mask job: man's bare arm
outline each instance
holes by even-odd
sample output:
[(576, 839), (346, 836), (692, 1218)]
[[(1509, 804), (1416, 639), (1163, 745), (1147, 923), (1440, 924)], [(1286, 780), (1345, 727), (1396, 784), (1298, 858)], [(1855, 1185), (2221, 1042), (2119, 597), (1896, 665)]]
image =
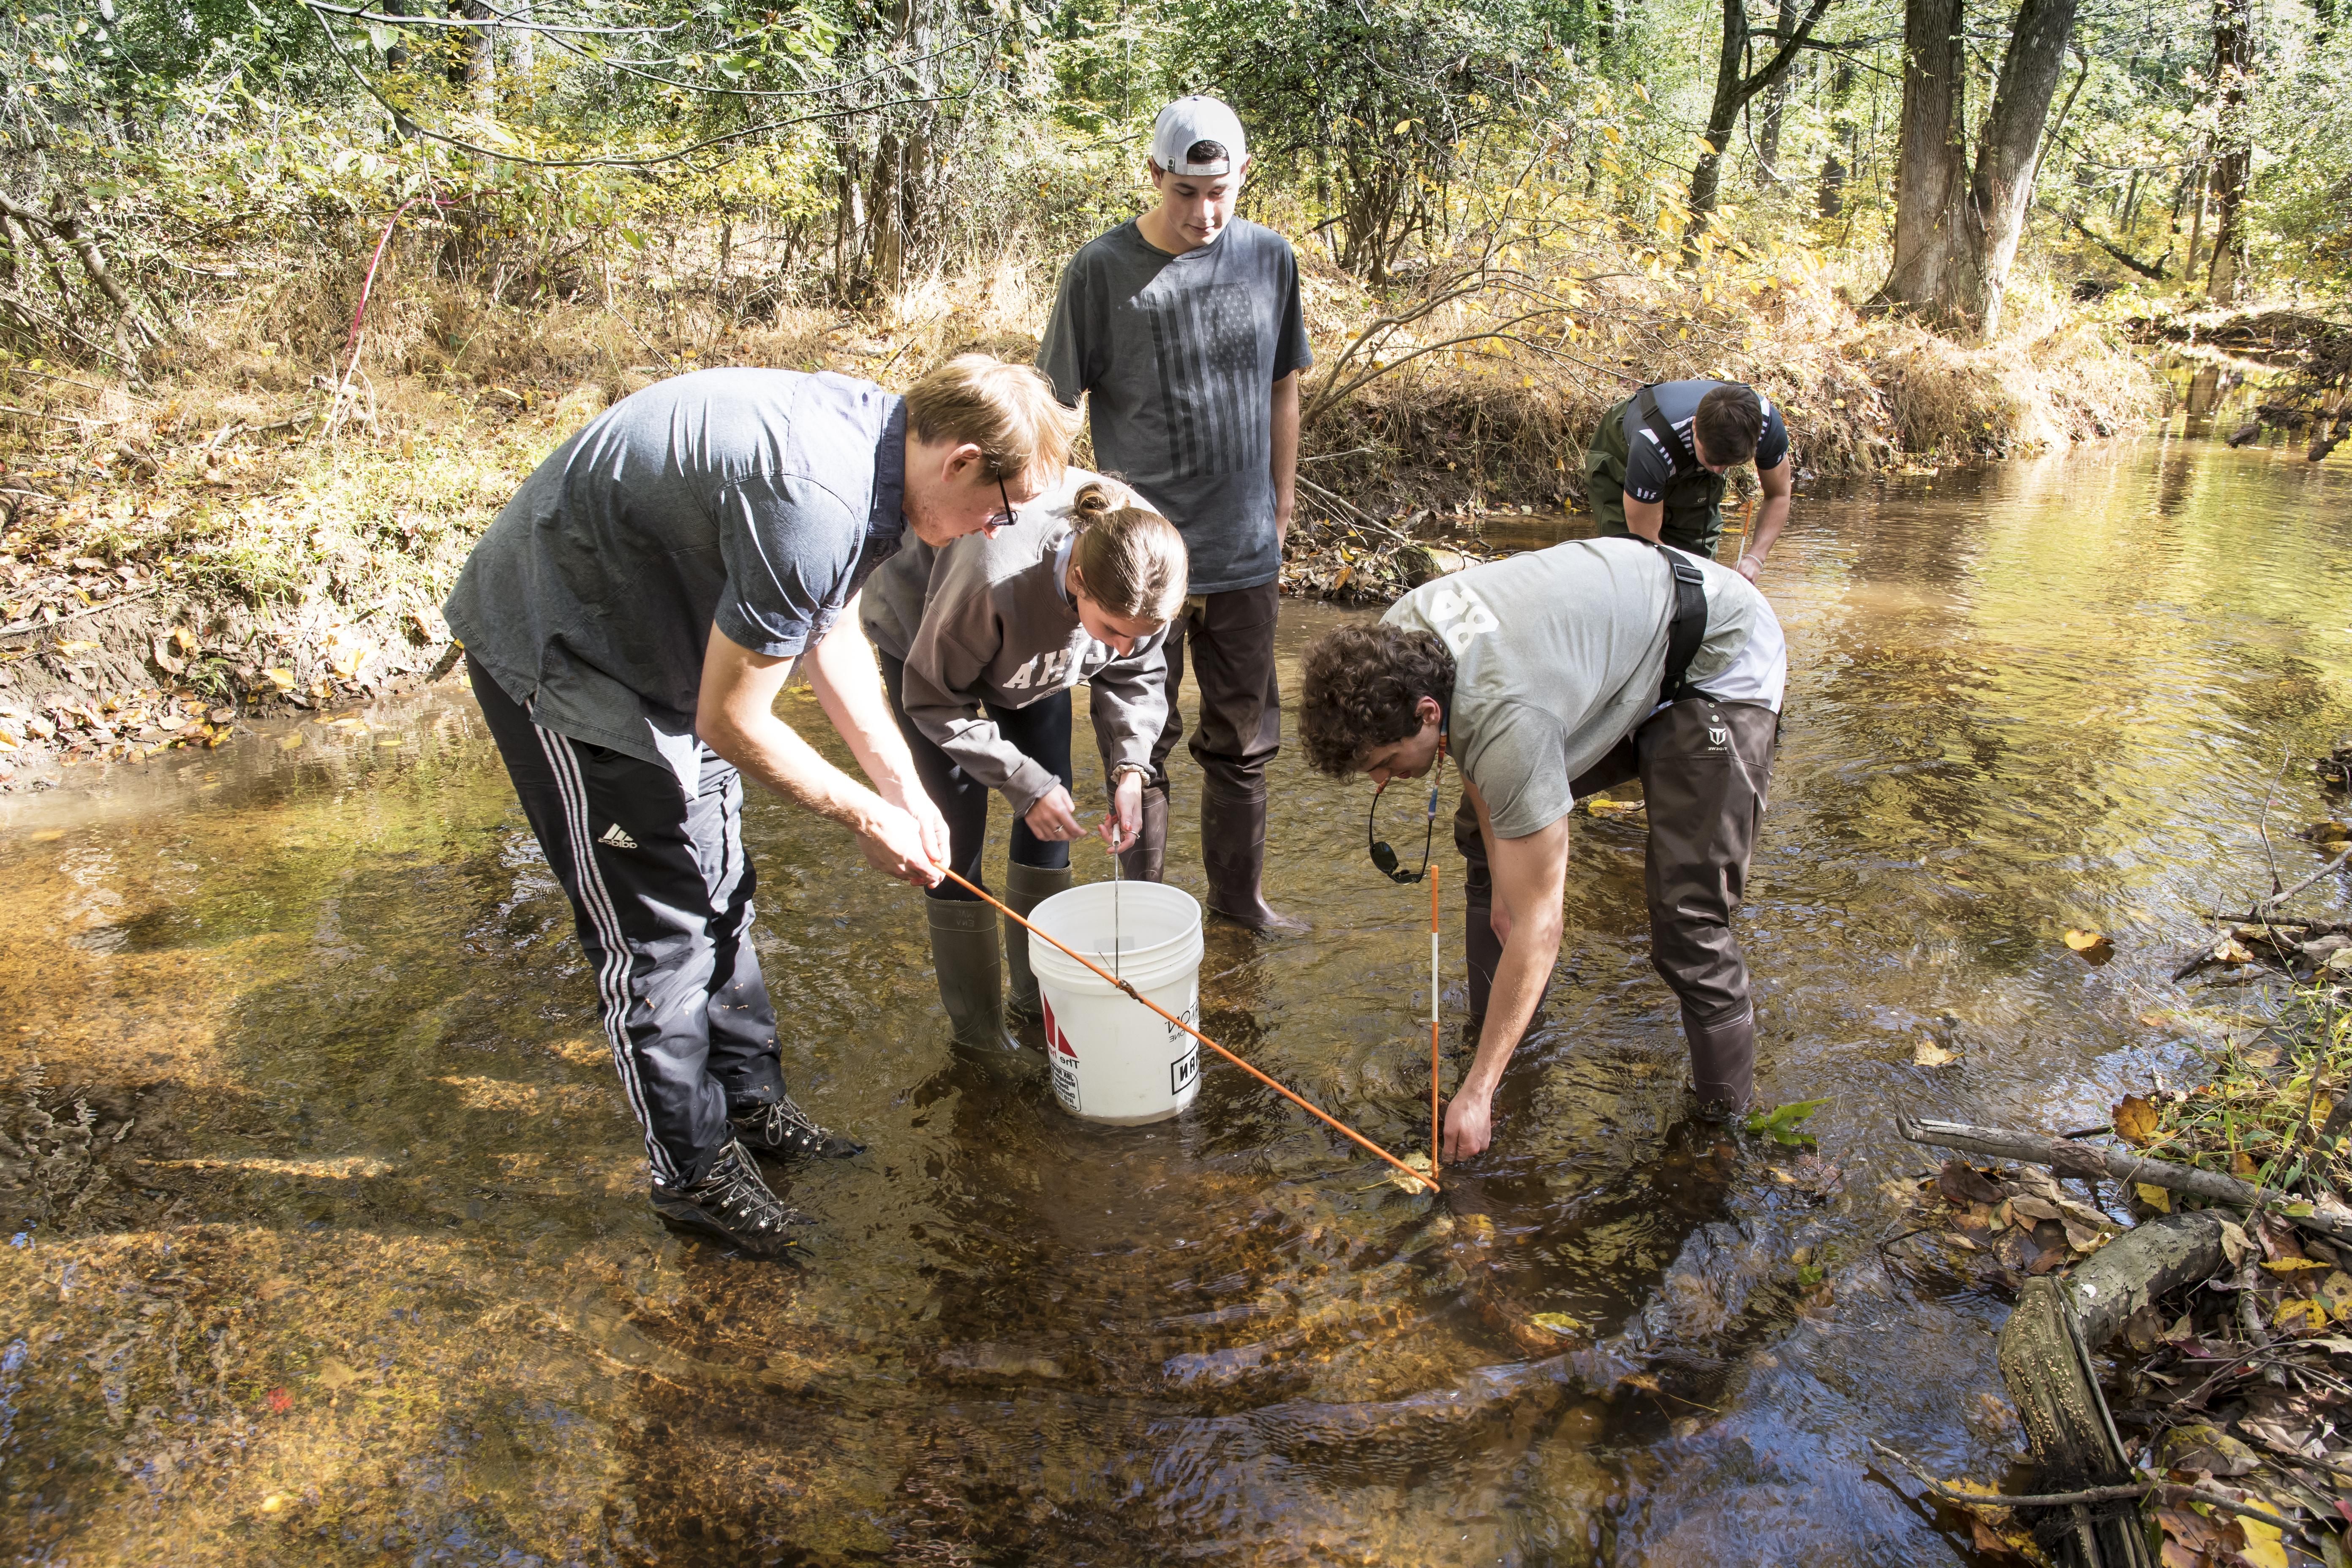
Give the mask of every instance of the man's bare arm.
[(1762, 494), (1739, 566), (1751, 582), (1784, 526), (1790, 511), (1792, 493), (1792, 461), (1786, 458), (1772, 468), (1758, 470)]
[(1654, 543), (1660, 541), (1664, 518), (1663, 501), (1644, 502), (1627, 495), (1623, 502), (1628, 531)]
[[(790, 672), (792, 658), (759, 655), (735, 643), (714, 626), (708, 645), (695, 721), (699, 738), (749, 778), (810, 810), (841, 824), (856, 835), (869, 863), (895, 877), (929, 886), (938, 879), (923, 826), (916, 816), (834, 766), (772, 712), (775, 700)], [(912, 777), (910, 762), (895, 773), (870, 726), (877, 705), (886, 725), (890, 721), (877, 678), (871, 704), (860, 691), (844, 705), (840, 693), (820, 700), (864, 766), (868, 755), (875, 756), (887, 778)], [(818, 653), (829, 643), (853, 641), (864, 647), (852, 626), (846, 637), (827, 637)], [(903, 741), (897, 741), (898, 759), (906, 756)]]
[(1532, 1018), (1561, 945), (1563, 924), (1561, 908), (1570, 844), (1569, 819), (1565, 816), (1537, 833), (1515, 839), (1496, 839), (1484, 801), (1470, 790), (1486, 847), (1496, 903), (1504, 916), (1504, 949), (1496, 970), (1476, 1054), (1446, 1113), (1446, 1160), (1477, 1154), (1491, 1142), (1491, 1101), (1504, 1070)]
[(1276, 505), (1277, 550), (1282, 544), (1294, 514), (1301, 410), (1300, 402), (1300, 373), (1295, 371), (1273, 384), (1271, 424), (1271, 469)]

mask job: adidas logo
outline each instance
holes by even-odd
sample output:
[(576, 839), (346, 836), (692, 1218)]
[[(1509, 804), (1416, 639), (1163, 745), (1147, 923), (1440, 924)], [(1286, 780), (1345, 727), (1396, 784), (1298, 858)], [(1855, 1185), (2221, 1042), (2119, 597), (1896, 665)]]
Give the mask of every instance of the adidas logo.
[(601, 844), (620, 849), (635, 849), (638, 847), (636, 841), (621, 827), (619, 824), (614, 823), (596, 840)]

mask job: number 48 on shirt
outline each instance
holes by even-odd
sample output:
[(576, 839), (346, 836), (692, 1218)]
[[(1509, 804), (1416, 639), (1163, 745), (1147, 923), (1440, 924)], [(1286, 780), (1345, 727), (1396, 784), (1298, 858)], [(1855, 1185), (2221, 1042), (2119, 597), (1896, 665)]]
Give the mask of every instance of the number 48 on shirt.
[(1500, 624), (1491, 609), (1467, 586), (1448, 586), (1441, 587), (1429, 600), (1426, 612), (1432, 624), (1457, 658), (1462, 657), (1476, 636), (1496, 629)]

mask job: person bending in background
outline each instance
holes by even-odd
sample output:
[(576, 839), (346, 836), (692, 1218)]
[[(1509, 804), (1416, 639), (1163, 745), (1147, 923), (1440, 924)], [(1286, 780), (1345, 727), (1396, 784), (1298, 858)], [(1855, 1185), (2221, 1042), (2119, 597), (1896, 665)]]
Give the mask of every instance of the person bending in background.
[[(1311, 764), (1328, 773), (1368, 773), (1378, 784), (1425, 774), (1445, 749), (1456, 759), (1478, 831), (1461, 847), (1472, 863), (1468, 926), (1473, 1012), (1482, 1016), (1476, 1054), (1445, 1112), (1444, 1160), (1476, 1154), (1490, 1143), (1493, 1093), (1538, 1005), (1561, 945), (1570, 812), (1578, 795), (1639, 775), (1645, 788), (1650, 835), (1645, 880), (1655, 966), (1678, 996), (1701, 1113), (1720, 1116), (1745, 1108), (1752, 1093), (1754, 1026), (1748, 968), (1729, 920), (1738, 905), (1766, 795), (1787, 667), (1782, 632), (1768, 603), (1741, 574), (1642, 541), (1573, 542), (1442, 577), (1403, 596), (1377, 626), (1345, 626), (1315, 644), (1306, 659), (1300, 729)], [(1498, 963), (1490, 958), (1491, 994), (1477, 959), (1479, 943), (1498, 939)]]
[(1304, 923), (1276, 911), (1264, 898), (1267, 764), (1280, 748), (1281, 700), (1274, 657), (1282, 547), (1294, 506), (1301, 371), (1312, 364), (1295, 254), (1280, 235), (1233, 216), (1248, 163), (1243, 127), (1226, 104), (1197, 95), (1171, 103), (1156, 121), (1148, 164), (1158, 205), (1082, 247), (1066, 267), (1037, 360), (1068, 406), (1087, 396), (1096, 464), (1124, 478), (1181, 531), (1192, 563), (1191, 595), (1168, 641), (1166, 725), (1152, 750), (1141, 837), (1123, 864), (1130, 879), (1160, 879), (1168, 826), (1168, 757), (1184, 731), (1177, 700), (1189, 648), (1200, 707), (1189, 749), (1203, 773), (1200, 835), (1210, 910), (1256, 930), (1304, 931)]
[[(929, 373), (903, 397), (843, 376), (751, 369), (708, 370), (657, 383), (596, 417), (537, 468), (471, 552), (445, 610), (467, 652), (472, 687), (538, 840), (573, 908), (620, 1081), (644, 1131), (656, 1215), (764, 1258), (783, 1255), (792, 1221), (748, 1155), (855, 1154), (858, 1146), (819, 1127), (786, 1094), (773, 1010), (751, 939), (754, 875), (741, 845), (742, 775), (852, 830), (875, 868), (927, 886), (949, 851), (947, 825), (922, 790), (862, 637), (830, 635), (868, 573), (898, 549), (906, 531), (934, 545), (1012, 521), (1012, 509), (1058, 480), (1071, 437), (1068, 418), (1034, 370), (968, 354)], [(796, 661), (873, 787), (835, 768), (772, 710)]]
[[(1122, 486), (1074, 468), (1053, 496), (1023, 509), (1016, 527), (938, 551), (910, 550), (877, 574), (863, 597), (864, 629), (877, 651), (892, 710), (925, 791), (945, 815), (950, 836), (949, 867), (981, 886), (989, 793), (1002, 793), (1013, 811), (1004, 902), (1022, 916), (1071, 883), (1070, 844), (1083, 834), (1071, 794), (1072, 689), (1083, 680), (1112, 799), (1100, 832), (1114, 852), (1129, 848), (1141, 828), (1143, 791), (1168, 707), (1163, 646), (1186, 591), (1187, 556), (1181, 534)], [(995, 912), (961, 887), (943, 879), (926, 898), (931, 948), (942, 1000), (959, 1041), (976, 1047), (1013, 1048), (1005, 1029)], [(1040, 1005), (1024, 931), (1006, 919), (1003, 934), (1014, 1012), (1034, 1016)]]
[(1788, 518), (1792, 489), (1789, 437), (1780, 411), (1755, 390), (1743, 384), (1700, 379), (1648, 385), (1603, 413), (1586, 458), (1589, 500), (1606, 535), (1633, 534), (1712, 560), (1722, 534), (1726, 470), (1753, 459), (1763, 492), (1736, 568), (1753, 584)]

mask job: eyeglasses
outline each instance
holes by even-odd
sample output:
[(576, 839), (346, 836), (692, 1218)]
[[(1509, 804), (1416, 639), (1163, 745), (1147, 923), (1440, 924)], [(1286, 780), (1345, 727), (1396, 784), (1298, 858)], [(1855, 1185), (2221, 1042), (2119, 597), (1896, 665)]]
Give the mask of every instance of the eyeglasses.
[(1427, 805), (1423, 860), (1421, 869), (1408, 872), (1401, 869), (1399, 857), (1391, 845), (1384, 841), (1374, 841), (1372, 835), (1379, 800), (1389, 780), (1385, 780), (1376, 788), (1367, 823), (1367, 837), (1369, 856), (1377, 869), (1397, 884), (1412, 884), (1425, 879), (1430, 862), (1439, 794), (1438, 777), (1442, 776), (1445, 752), (1441, 744), (1437, 756), (1436, 775), (1433, 775)]
[(1013, 526), (1016, 521), (1013, 506), (1010, 500), (1003, 478), (1000, 474), (997, 478), (1003, 509), (1001, 512), (983, 524), (983, 528), (992, 532)]

